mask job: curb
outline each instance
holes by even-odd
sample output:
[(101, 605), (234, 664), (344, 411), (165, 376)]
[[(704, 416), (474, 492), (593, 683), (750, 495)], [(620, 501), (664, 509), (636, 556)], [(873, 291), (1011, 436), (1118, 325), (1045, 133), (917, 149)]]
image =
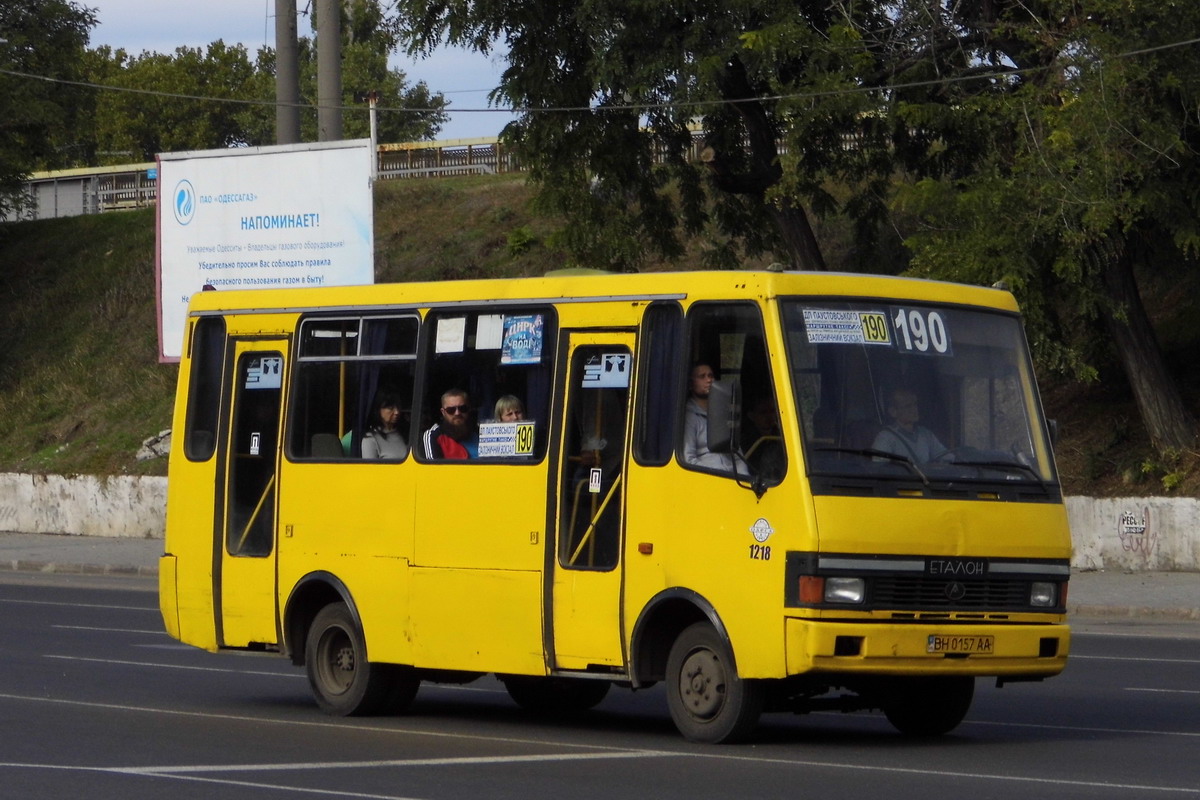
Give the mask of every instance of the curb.
[[(158, 566), (106, 565), (65, 563), (15, 559), (11, 560), (0, 560), (0, 572), (32, 572), (48, 574), (158, 578)], [(1091, 618), (1178, 621), (1200, 621), (1200, 608), (1171, 607), (1128, 606), (1097, 604), (1070, 605), (1067, 610), (1068, 624), (1074, 618)]]
[(1182, 621), (1200, 621), (1200, 609), (1180, 607), (1172, 608), (1168, 607), (1164, 608), (1140, 606), (1125, 606), (1081, 604), (1067, 609), (1068, 623), (1075, 617), (1088, 618), (1127, 619)]
[(21, 560), (11, 560), (9, 561), (0, 561), (0, 571), (25, 572), (35, 572), (51, 574), (90, 575), (103, 575), (129, 577), (158, 577), (158, 567), (78, 564)]

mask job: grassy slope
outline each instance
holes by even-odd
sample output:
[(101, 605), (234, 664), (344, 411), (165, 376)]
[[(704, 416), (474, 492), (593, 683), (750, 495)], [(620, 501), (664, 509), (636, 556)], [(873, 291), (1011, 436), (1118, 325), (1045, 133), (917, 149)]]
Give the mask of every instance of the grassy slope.
[[(154, 215), (148, 210), (0, 226), (0, 400), (0, 471), (106, 474), (165, 474), (165, 458), (139, 462), (133, 457), (143, 440), (170, 426), (176, 367), (158, 363), (154, 307)], [(376, 275), (379, 282), (531, 275), (566, 265), (563, 256), (543, 244), (553, 224), (528, 212), (529, 191), (520, 175), (384, 182), (376, 190)], [(1048, 414), (1059, 419), (1063, 432), (1057, 451), (1065, 488), (1072, 494), (1156, 494), (1177, 481), (1173, 493), (1200, 494), (1200, 472), (1189, 453), (1172, 460), (1152, 457), (1130, 396), (1120, 377), (1106, 372), (1104, 385), (1085, 387), (1042, 378)], [(1195, 287), (1159, 287), (1160, 328), (1172, 357), (1183, 366), (1200, 341), (1200, 325), (1186, 312)], [(1190, 398), (1200, 398), (1200, 385), (1186, 387)]]

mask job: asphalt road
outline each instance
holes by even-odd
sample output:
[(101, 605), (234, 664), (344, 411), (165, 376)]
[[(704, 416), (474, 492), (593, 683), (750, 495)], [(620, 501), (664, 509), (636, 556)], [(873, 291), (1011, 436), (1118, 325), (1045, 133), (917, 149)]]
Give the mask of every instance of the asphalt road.
[(496, 682), (487, 679), (465, 686), (424, 686), (408, 716), (340, 720), (321, 715), (310, 698), (304, 674), (279, 657), (204, 653), (175, 643), (162, 633), (152, 579), (0, 573), (0, 798), (247, 798), (304, 797), (448, 800), (463, 798), (789, 798), (1013, 798), (1199, 797), (1200, 785), (1200, 623), (1183, 621), (1147, 624), (1077, 621), (1071, 662), (1062, 677), (998, 689), (981, 679), (969, 718), (952, 735), (927, 742), (904, 739), (876, 714), (766, 716), (755, 744), (738, 746), (690, 745), (674, 732), (660, 688), (634, 693), (616, 690), (593, 712), (569, 723), (536, 720), (519, 711)]

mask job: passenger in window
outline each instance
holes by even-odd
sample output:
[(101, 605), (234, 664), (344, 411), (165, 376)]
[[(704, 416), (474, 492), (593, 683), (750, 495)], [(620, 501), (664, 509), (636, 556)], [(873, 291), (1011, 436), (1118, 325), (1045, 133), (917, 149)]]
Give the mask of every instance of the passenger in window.
[(919, 401), (916, 392), (908, 388), (897, 387), (888, 394), (885, 410), (891, 421), (875, 438), (872, 449), (908, 458), (917, 463), (930, 462), (948, 452), (932, 431), (918, 424), (920, 419)]
[(478, 454), (478, 429), (473, 417), (468, 394), (462, 389), (449, 389), (441, 397), (440, 415), (442, 419), (423, 434), (422, 441), (424, 456), (429, 459), (447, 460), (476, 458)]
[(494, 420), (498, 422), (512, 422), (523, 421), (525, 417), (524, 405), (520, 399), (514, 395), (509, 394), (501, 397), (496, 401), (494, 412)]
[(361, 451), (363, 459), (404, 459), (408, 453), (408, 446), (399, 429), (401, 414), (399, 398), (394, 393), (385, 391), (380, 393), (377, 398), (372, 416), (368, 423), (361, 444)]
[[(716, 378), (713, 369), (706, 363), (697, 363), (691, 370), (689, 378), (689, 390), (690, 396), (685, 409), (684, 454), (685, 463), (702, 467), (729, 472), (735, 472), (735, 462), (732, 454), (710, 452), (708, 445), (708, 404), (712, 386)], [(745, 465), (739, 462), (736, 471), (745, 473)]]

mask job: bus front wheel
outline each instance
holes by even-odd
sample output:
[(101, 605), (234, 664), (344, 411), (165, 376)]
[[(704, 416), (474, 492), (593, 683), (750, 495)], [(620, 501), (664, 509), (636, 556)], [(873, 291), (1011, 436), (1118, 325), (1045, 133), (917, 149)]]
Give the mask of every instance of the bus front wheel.
[(365, 639), (346, 604), (336, 603), (324, 607), (315, 617), (306, 640), (306, 669), (311, 689), (319, 707), (328, 714), (339, 716), (365, 715), (402, 710), (413, 700), (420, 681), (409, 667), (370, 663), (366, 658)]
[(899, 679), (891, 686), (883, 705), (884, 713), (891, 724), (900, 732), (908, 736), (927, 737), (945, 734), (957, 727), (965, 717), (972, 703), (975, 679), (970, 676), (946, 676), (942, 677), (919, 677)]
[(709, 743), (727, 743), (745, 739), (755, 728), (763, 709), (765, 692), (761, 683), (740, 678), (737, 674), (730, 647), (709, 623), (696, 623), (685, 629), (673, 644), (668, 657), (666, 685), (670, 712), (677, 728), (688, 740)]

